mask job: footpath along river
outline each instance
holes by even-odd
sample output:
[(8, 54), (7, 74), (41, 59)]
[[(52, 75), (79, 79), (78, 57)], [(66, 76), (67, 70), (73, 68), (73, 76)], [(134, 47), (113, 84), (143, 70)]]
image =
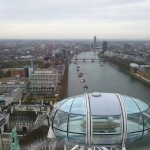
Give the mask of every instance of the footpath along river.
[[(150, 106), (150, 87), (142, 83), (141, 82), (122, 71), (117, 67), (108, 62), (101, 62), (99, 65), (99, 61), (95, 62), (88, 61), (90, 62), (85, 62), (81, 61), (83, 62), (78, 62), (77, 64), (71, 63), (69, 64), (68, 79), (68, 97), (69, 97), (82, 94), (86, 92), (100, 92), (115, 93), (119, 93), (125, 95), (133, 96), (134, 97), (142, 100)], [(128, 145), (127, 146), (127, 150), (150, 150), (150, 135), (148, 138), (147, 136), (144, 140)], [(77, 58), (98, 58), (96, 54), (93, 53), (95, 52), (85, 52), (77, 55)], [(77, 66), (79, 66), (79, 72), (83, 72), (84, 74), (82, 78), (79, 78), (78, 75)], [(81, 79), (85, 78), (85, 83), (81, 83)], [(85, 84), (89, 87), (87, 88), (82, 88)]]

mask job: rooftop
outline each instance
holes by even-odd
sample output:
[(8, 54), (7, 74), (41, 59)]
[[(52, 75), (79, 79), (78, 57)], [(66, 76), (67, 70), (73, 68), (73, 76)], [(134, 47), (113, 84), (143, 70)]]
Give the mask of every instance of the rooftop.
[(28, 117), (29, 116), (35, 118), (37, 117), (37, 115), (35, 111), (13, 111), (13, 113), (10, 113), (10, 116), (11, 118), (16, 117), (14, 118), (15, 120), (17, 116), (22, 117)]
[(33, 74), (55, 74), (57, 72), (55, 71), (57, 70), (53, 69), (48, 70), (50, 69), (39, 69), (35, 70)]
[(16, 77), (8, 77), (6, 78), (1, 78), (0, 80), (0, 84), (3, 83), (3, 84), (6, 83), (8, 84), (19, 83), (28, 81), (28, 79), (24, 77), (18, 77), (20, 78)]

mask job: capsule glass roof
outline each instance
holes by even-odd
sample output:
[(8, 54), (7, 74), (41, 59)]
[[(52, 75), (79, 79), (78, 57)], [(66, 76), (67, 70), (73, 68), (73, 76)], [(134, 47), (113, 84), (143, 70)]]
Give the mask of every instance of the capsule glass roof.
[(131, 142), (135, 141), (140, 140), (146, 135), (150, 133), (150, 111), (148, 105), (138, 99), (128, 96), (118, 94), (114, 93), (100, 93), (96, 92), (94, 93), (90, 93), (68, 98), (61, 101), (56, 104), (50, 118), (50, 122), (55, 135), (59, 138), (65, 141), (70, 142), (81, 144), (98, 145), (113, 145), (120, 144), (123, 139), (126, 142)]

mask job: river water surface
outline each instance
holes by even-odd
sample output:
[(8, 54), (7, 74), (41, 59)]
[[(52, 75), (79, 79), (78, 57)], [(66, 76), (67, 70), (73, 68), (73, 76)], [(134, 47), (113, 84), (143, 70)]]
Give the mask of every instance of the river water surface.
[[(68, 85), (68, 97), (82, 94), (86, 92), (97, 92), (116, 93), (120, 93), (120, 94), (132, 96), (142, 100), (148, 104), (149, 104), (150, 107), (150, 87), (142, 83), (136, 79), (125, 73), (115, 66), (110, 63), (106, 62), (101, 62), (99, 63), (98, 61), (92, 62), (91, 61), (85, 62), (81, 61), (76, 64), (72, 63), (71, 62), (69, 66)], [(146, 137), (143, 141), (138, 142), (128, 145), (127, 144), (127, 149), (130, 150), (150, 150), (150, 137)], [(97, 55), (92, 52), (85, 52), (77, 55), (77, 58), (97, 58)], [(83, 72), (84, 74), (82, 78), (79, 78), (78, 75), (77, 66), (79, 66), (79, 72)], [(85, 83), (81, 83), (80, 79), (84, 79), (83, 78), (86, 80)], [(88, 89), (82, 87), (86, 84), (88, 87)]]

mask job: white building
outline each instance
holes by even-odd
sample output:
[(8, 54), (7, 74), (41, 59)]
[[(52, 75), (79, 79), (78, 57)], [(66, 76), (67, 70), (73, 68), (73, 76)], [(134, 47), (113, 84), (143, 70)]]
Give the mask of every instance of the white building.
[(133, 68), (139, 68), (139, 65), (135, 63), (130, 63), (130, 67)]
[(7, 106), (9, 106), (11, 103), (12, 102), (8, 100), (10, 99), (6, 99), (5, 95), (0, 95), (0, 107)]
[(56, 93), (58, 81), (58, 70), (52, 69), (54, 70), (50, 69), (52, 70), (46, 69), (42, 70), (38, 69), (39, 70), (35, 70), (31, 75), (30, 80), (30, 88), (31, 94), (39, 94), (52, 95)]
[[(9, 142), (8, 142), (9, 138), (7, 138), (7, 140), (5, 140), (6, 138), (4, 137), (3, 132), (4, 131), (4, 125), (6, 123), (6, 119), (4, 115), (0, 113), (0, 150), (8, 150), (10, 148), (8, 147)], [(3, 137), (3, 138), (2, 137)], [(4, 139), (3, 138), (4, 138)]]
[(4, 78), (0, 79), (0, 93), (7, 93), (13, 91), (14, 89), (21, 88), (23, 92), (26, 92), (29, 85), (29, 80), (27, 78), (21, 77), (7, 77), (9, 78)]
[(15, 129), (19, 132), (30, 132), (30, 131), (35, 129), (36, 128), (35, 123), (37, 119), (38, 115), (37, 116), (36, 112), (32, 111), (13, 111), (10, 113), (9, 122), (9, 129), (11, 130), (15, 127), (17, 128)]
[(52, 52), (52, 56), (55, 60), (56, 57), (56, 54), (60, 53), (60, 50), (58, 49), (54, 50)]
[(0, 95), (0, 106), (8, 106), (13, 102), (19, 102), (21, 100), (22, 94), (22, 90), (18, 88), (16, 90), (15, 88), (12, 92), (3, 94), (4, 95)]
[(30, 132), (30, 131), (35, 129), (43, 125), (46, 119), (47, 115), (47, 111), (49, 111), (46, 105), (36, 104), (32, 104), (28, 105), (24, 104), (19, 105), (15, 104), (17, 105), (14, 104), (12, 108), (11, 106), (11, 111), (9, 121), (9, 127), (10, 131), (15, 125), (17, 131), (20, 132)]

